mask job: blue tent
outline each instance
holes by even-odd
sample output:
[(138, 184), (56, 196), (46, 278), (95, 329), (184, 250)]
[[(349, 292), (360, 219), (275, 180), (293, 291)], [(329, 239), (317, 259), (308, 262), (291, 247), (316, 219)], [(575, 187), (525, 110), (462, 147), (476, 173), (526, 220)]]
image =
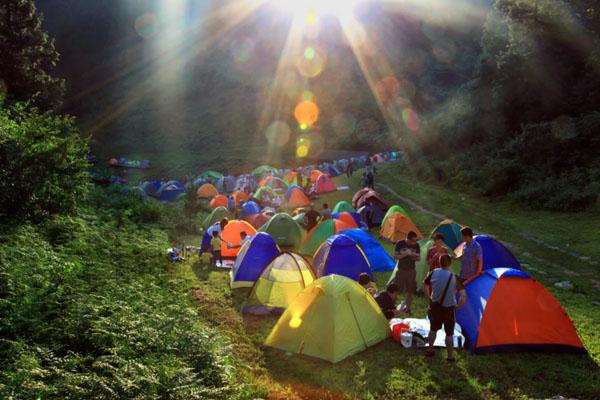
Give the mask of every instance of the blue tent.
[(451, 220), (447, 219), (438, 224), (434, 229), (430, 235), (431, 239), (437, 233), (441, 233), (444, 237), (443, 241), (448, 247), (454, 250), (462, 243), (462, 239), (461, 228), (458, 224)]
[(224, 176), (220, 178), (216, 182), (215, 186), (219, 192), (220, 193), (230, 193), (234, 191), (236, 183), (235, 177), (231, 176)]
[(252, 287), (265, 267), (276, 257), (280, 254), (280, 250), (272, 237), (268, 233), (260, 232), (252, 236), (246, 244), (244, 244), (237, 256), (234, 266), (230, 273), (231, 283), (231, 288)]
[(323, 171), (324, 172), (328, 173), (331, 177), (339, 176), (341, 173), (339, 170), (330, 164), (329, 163)]
[(162, 186), (160, 182), (156, 181), (147, 181), (142, 184), (141, 187), (148, 196), (155, 196), (157, 192), (160, 188)]
[(389, 271), (393, 270), (395, 266), (395, 262), (391, 256), (387, 254), (387, 253), (380, 243), (368, 233), (358, 229), (350, 229), (340, 232), (343, 234), (355, 240), (360, 246), (368, 260), (372, 271), (377, 272)]
[(173, 180), (162, 185), (158, 191), (156, 192), (155, 197), (160, 201), (174, 201), (178, 199), (180, 195), (185, 194), (185, 189), (183, 185), (177, 181)]
[(249, 202), (245, 202), (242, 206), (242, 216), (254, 215), (259, 214), (261, 210), (259, 206), (256, 202), (252, 201), (247, 201)]
[(193, 187), (197, 188), (203, 185), (203, 184), (209, 182), (206, 179), (202, 178), (198, 178), (193, 181)]
[(495, 268), (511, 268), (519, 270), (520, 268), (520, 264), (514, 255), (499, 241), (487, 235), (476, 235), (474, 238), (480, 245), (482, 249), (483, 261), (483, 269), (485, 270)]
[(343, 234), (337, 234), (328, 238), (319, 248), (315, 254), (312, 265), (316, 276), (320, 277), (333, 274), (341, 275), (357, 281), (360, 273), (367, 273), (373, 281), (373, 277), (368, 259), (356, 241), (350, 237)]

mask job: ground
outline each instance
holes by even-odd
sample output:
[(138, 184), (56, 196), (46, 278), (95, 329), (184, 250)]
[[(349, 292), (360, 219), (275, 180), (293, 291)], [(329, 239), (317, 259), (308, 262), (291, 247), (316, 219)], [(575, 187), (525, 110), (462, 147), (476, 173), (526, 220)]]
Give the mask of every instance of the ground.
[[(448, 188), (422, 182), (403, 172), (396, 162), (381, 167), (376, 178), (377, 188), (390, 203), (402, 205), (425, 235), (444, 217), (451, 217), (461, 224), (471, 226), (477, 231), (492, 235), (505, 242), (524, 265), (523, 269), (548, 288), (564, 307), (574, 323), (587, 350), (587, 355), (573, 355), (538, 353), (517, 353), (473, 355), (465, 351), (458, 352), (456, 365), (447, 365), (442, 351), (432, 359), (426, 359), (421, 351), (404, 349), (390, 339), (336, 364), (285, 353), (261, 345), (277, 319), (241, 316), (239, 309), (246, 293), (229, 290), (229, 276), (227, 271), (210, 267), (193, 255), (184, 265), (172, 266), (173, 274), (188, 279), (191, 294), (197, 302), (199, 317), (226, 333), (233, 343), (237, 366), (266, 389), (269, 398), (339, 399), (344, 398), (468, 398), (543, 398), (562, 396), (583, 399), (598, 398), (600, 393), (600, 280), (597, 276), (600, 247), (597, 242), (600, 213), (597, 209), (573, 214), (532, 211), (502, 200), (492, 202)], [(337, 185), (349, 185), (352, 190), (333, 193), (317, 200), (317, 206), (324, 202), (334, 205), (338, 200), (349, 199), (357, 188), (358, 178), (336, 177)], [(426, 298), (417, 296), (413, 309), (414, 316), (425, 316)], [(376, 274), (378, 286), (383, 288), (389, 276), (389, 272)], [(572, 289), (559, 289), (553, 284), (568, 280), (574, 285)], [(199, 239), (186, 236), (173, 237), (176, 243)]]

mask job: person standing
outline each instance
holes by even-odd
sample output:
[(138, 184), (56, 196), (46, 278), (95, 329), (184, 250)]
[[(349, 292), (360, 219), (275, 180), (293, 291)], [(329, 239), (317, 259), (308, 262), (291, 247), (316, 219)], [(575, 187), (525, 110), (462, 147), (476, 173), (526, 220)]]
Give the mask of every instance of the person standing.
[[(428, 345), (426, 356), (433, 356), (435, 353), (434, 343), (439, 329), (444, 328), (446, 336), (445, 342), (447, 350), (447, 362), (454, 362), (453, 354), (454, 340), (453, 338), (455, 325), (455, 309), (460, 309), (466, 302), (466, 293), (461, 282), (449, 269), (452, 261), (449, 255), (441, 255), (440, 260), (441, 268), (436, 268), (428, 274), (423, 283), (431, 286), (432, 290), (428, 315), (430, 322), (430, 332), (428, 338)], [(456, 298), (457, 291), (459, 293), (460, 299), (457, 305)]]
[(217, 267), (222, 266), (223, 262), (221, 252), (221, 246), (222, 240), (220, 236), (220, 233), (215, 230), (212, 234), (212, 238), (210, 242), (212, 258), (212, 264)]
[(347, 165), (346, 171), (347, 177), (352, 177), (353, 175), (354, 170), (353, 161), (350, 159)]
[(323, 206), (323, 208), (321, 212), (323, 222), (324, 221), (332, 218), (332, 212), (330, 208), (329, 207), (328, 203), (324, 203)]
[(367, 187), (374, 189), (374, 176), (373, 171), (369, 168), (367, 172), (366, 181), (367, 179)]
[[(442, 233), (436, 233), (433, 238), (435, 244), (427, 251), (426, 261), (428, 265), (430, 272), (437, 268), (441, 268), (440, 257), (449, 253), (443, 242), (444, 237)], [(429, 296), (431, 293), (431, 289), (429, 285), (424, 285), (424, 290), (426, 295)]]
[(463, 284), (466, 281), (481, 272), (483, 264), (482, 249), (478, 242), (473, 239), (473, 230), (469, 227), (465, 227), (460, 230), (465, 244), (463, 248), (462, 256), (456, 258), (461, 260), (461, 268), (459, 278)]
[(320, 213), (315, 210), (314, 209), (312, 205), (311, 205), (309, 210), (305, 213), (306, 226), (306, 230), (309, 231), (318, 224), (319, 219), (321, 215), (320, 214)]
[(406, 292), (406, 301), (405, 299), (406, 312), (410, 315), (414, 293), (416, 290), (416, 263), (420, 258), (420, 247), (417, 241), (417, 235), (414, 231), (410, 231), (405, 240), (401, 240), (395, 244), (394, 256), (397, 260), (396, 273), (394, 280), (400, 292)]

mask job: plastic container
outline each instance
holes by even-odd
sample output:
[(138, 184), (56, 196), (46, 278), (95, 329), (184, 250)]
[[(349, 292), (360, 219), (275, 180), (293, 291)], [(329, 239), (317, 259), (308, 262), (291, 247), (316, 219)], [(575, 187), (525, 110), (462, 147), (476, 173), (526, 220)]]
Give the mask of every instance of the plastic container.
[(407, 349), (412, 347), (413, 335), (409, 332), (403, 332), (401, 335), (401, 343), (404, 348), (408, 348)]

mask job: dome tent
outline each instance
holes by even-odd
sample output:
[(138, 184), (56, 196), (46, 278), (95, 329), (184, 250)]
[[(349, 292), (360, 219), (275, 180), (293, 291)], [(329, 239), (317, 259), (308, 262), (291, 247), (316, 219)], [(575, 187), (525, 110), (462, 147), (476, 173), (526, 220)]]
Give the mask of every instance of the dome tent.
[(258, 187), (258, 182), (253, 176), (249, 175), (240, 175), (236, 180), (234, 191), (244, 192), (249, 191), (255, 191)]
[(394, 213), (399, 213), (404, 215), (409, 218), (411, 218), (410, 217), (406, 211), (401, 206), (397, 205), (394, 205), (389, 208), (384, 217), (384, 223), (386, 218)]
[(310, 200), (301, 188), (296, 187), (289, 192), (289, 196), (286, 203), (287, 207), (296, 207), (307, 206), (311, 204)]
[(235, 177), (231, 176), (222, 176), (216, 181), (215, 186), (220, 193), (231, 193), (235, 190), (235, 186), (236, 182)]
[(355, 281), (338, 275), (330, 275), (317, 280), (300, 292), (277, 322), (265, 341), (265, 345), (286, 351), (318, 358), (335, 363), (378, 343), (390, 336), (389, 325), (381, 310), (371, 295)]
[(270, 313), (281, 313), (285, 309), (301, 290), (314, 281), (315, 277), (313, 272), (308, 262), (305, 258), (298, 254), (290, 252), (283, 252), (273, 259), (269, 263), (261, 272), (246, 300), (242, 310), (243, 313), (261, 314)]
[(431, 239), (437, 233), (441, 233), (444, 237), (443, 241), (452, 249), (456, 249), (463, 241), (461, 231), (461, 227), (456, 223), (453, 220), (447, 219), (439, 223), (433, 230), (430, 235)]
[(208, 229), (209, 227), (225, 218), (231, 219), (232, 215), (230, 211), (225, 207), (220, 206), (214, 209), (206, 218), (202, 224), (203, 229)]
[(385, 250), (378, 241), (373, 238), (370, 234), (359, 229), (348, 229), (341, 232), (345, 235), (352, 238), (358, 243), (369, 262), (372, 271), (377, 272), (390, 271), (395, 268), (395, 261)]
[(406, 238), (407, 234), (412, 231), (416, 233), (418, 239), (423, 239), (423, 235), (413, 222), (405, 215), (398, 213), (393, 213), (385, 219), (380, 229), (380, 236), (394, 243)]
[(461, 326), (469, 347), (475, 353), (522, 350), (555, 351), (562, 352), (585, 353), (585, 349), (571, 320), (556, 299), (538, 282), (522, 271), (508, 268), (497, 268), (487, 270), (468, 281), (465, 286), (467, 301), (464, 307), (456, 311), (456, 320)]
[(298, 223), (287, 213), (277, 213), (260, 229), (261, 232), (265, 232), (271, 235), (278, 245), (286, 247), (293, 247), (298, 245), (302, 240), (305, 234), (304, 231)]
[(356, 211), (349, 202), (348, 202), (344, 200), (338, 202), (335, 206), (332, 211), (332, 213), (352, 212), (356, 212)]
[[(474, 240), (481, 246), (483, 261), (483, 270), (495, 268), (506, 268), (521, 269), (520, 264), (514, 255), (499, 241), (487, 235), (475, 235)], [(455, 249), (456, 254), (460, 257), (462, 254), (464, 246), (464, 242)]]
[(256, 232), (255, 228), (246, 221), (238, 220), (231, 220), (220, 233), (223, 240), (221, 246), (221, 254), (224, 259), (233, 259), (236, 257), (240, 250), (239, 248), (227, 248), (227, 242), (234, 246), (239, 245), (242, 241), (240, 233), (245, 231), (248, 236), (253, 236)]
[(251, 215), (246, 215), (245, 220), (251, 224), (254, 228), (258, 230), (259, 229), (263, 226), (271, 219), (271, 215), (270, 215), (266, 213), (262, 212), (257, 214)]
[(185, 194), (186, 191), (183, 185), (177, 181), (173, 180), (163, 184), (156, 192), (155, 197), (160, 201), (174, 201), (178, 199), (181, 195)]
[(219, 207), (223, 207), (227, 208), (228, 207), (228, 203), (227, 196), (220, 194), (214, 197), (213, 197), (209, 204), (211, 208), (215, 209)]
[(351, 225), (344, 221), (337, 219), (329, 219), (318, 224), (307, 234), (300, 246), (298, 252), (310, 256), (314, 254), (321, 244), (325, 242), (327, 238), (346, 229), (358, 228), (356, 225)]
[(251, 175), (261, 177), (267, 174), (273, 174), (277, 173), (278, 169), (268, 165), (261, 165), (253, 170), (251, 174)]
[(255, 202), (251, 200), (249, 200), (242, 205), (241, 213), (244, 217), (246, 216), (259, 214), (261, 210), (259, 205)]
[(280, 254), (280, 250), (271, 236), (266, 233), (259, 232), (250, 238), (250, 240), (241, 248), (234, 265), (230, 272), (231, 284), (231, 288), (252, 287), (265, 267), (276, 257)]
[(209, 183), (205, 183), (197, 189), (197, 197), (199, 198), (203, 198), (210, 199), (218, 195), (218, 191), (215, 186)]
[(367, 273), (373, 281), (374, 280), (369, 263), (364, 253), (356, 241), (342, 233), (329, 237), (319, 248), (314, 255), (312, 266), (316, 276), (320, 277), (333, 274), (344, 276), (357, 281), (360, 273)]
[(333, 192), (337, 191), (337, 188), (335, 184), (329, 175), (325, 174), (321, 174), (318, 178), (315, 184), (315, 189), (317, 194), (319, 194)]
[(219, 172), (210, 170), (202, 173), (198, 176), (199, 179), (210, 180), (212, 181), (210, 182), (215, 182), (222, 177), (223, 177), (223, 174)]

